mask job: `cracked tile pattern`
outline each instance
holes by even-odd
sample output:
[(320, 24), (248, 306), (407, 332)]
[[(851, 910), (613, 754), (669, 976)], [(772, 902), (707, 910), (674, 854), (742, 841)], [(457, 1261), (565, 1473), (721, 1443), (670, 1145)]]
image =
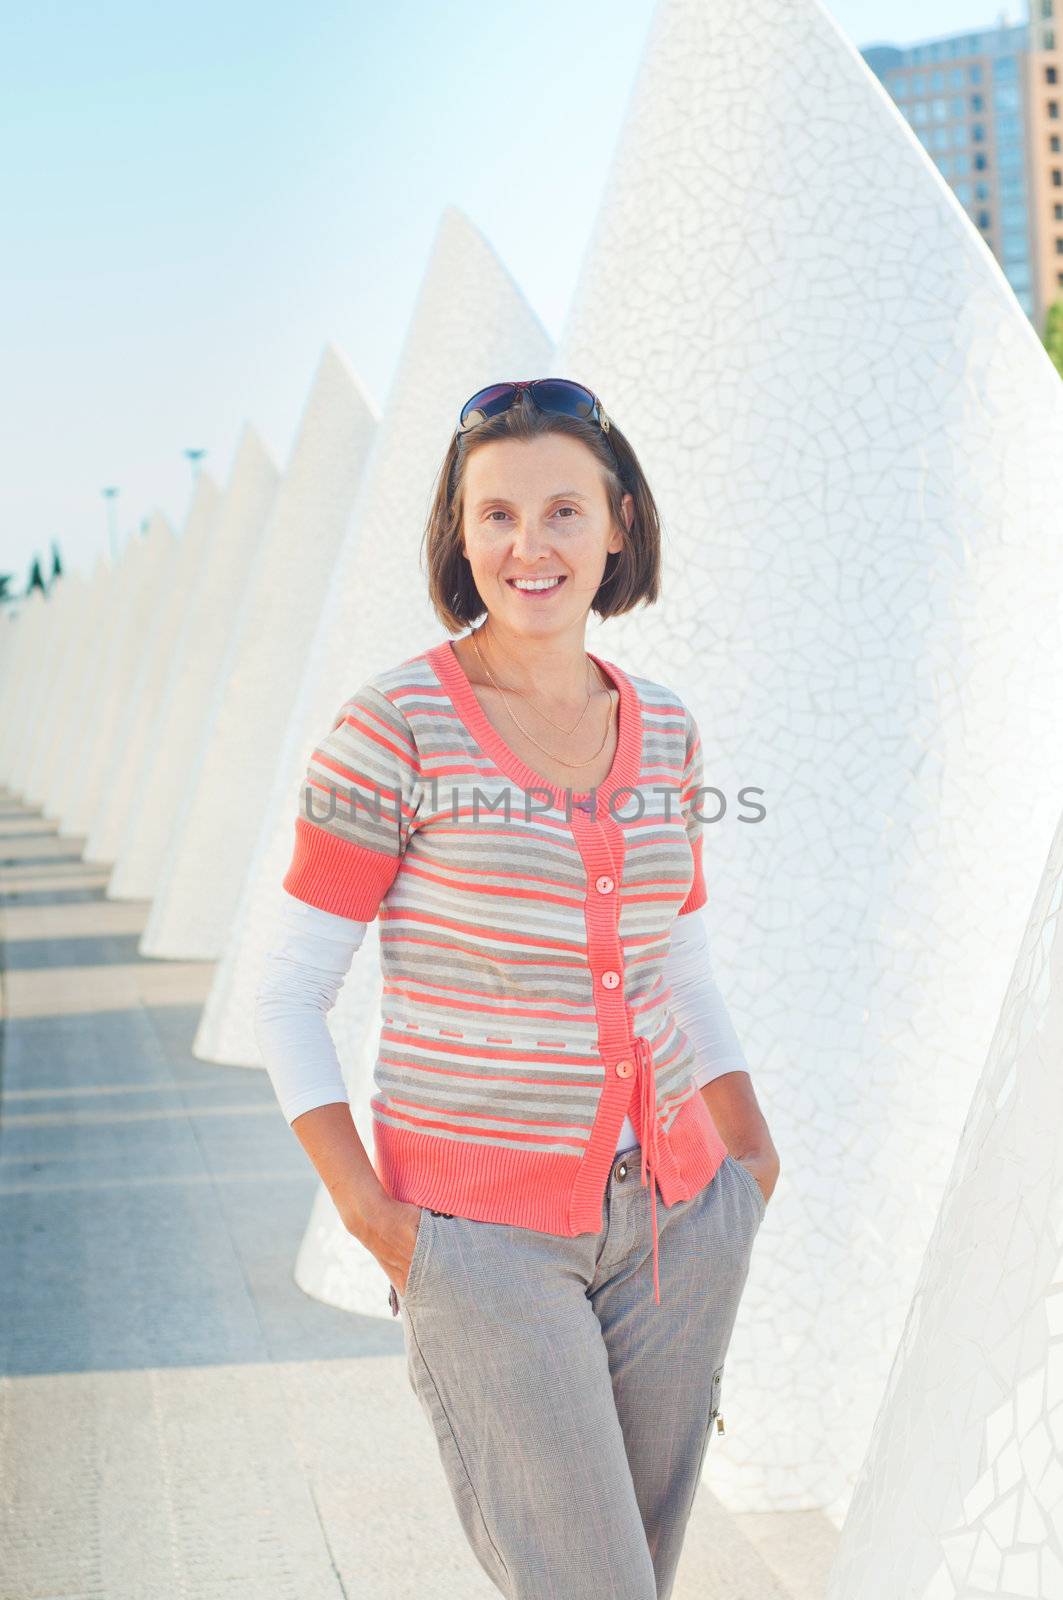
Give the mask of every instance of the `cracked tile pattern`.
[(831, 1572), (828, 1600), (891, 1600), (899, 1594), (945, 1600), (977, 1595), (1055, 1600), (1063, 1593), (1063, 1149), (1059, 1136), (1063, 1115), (1063, 822), (1061, 818), (1018, 955), (987, 1061), (970, 1106)]
[(700, 721), (709, 786), (705, 855), (715, 964), (782, 1161), (731, 1345), (728, 1458), (709, 1465), (709, 1483), (730, 1510), (822, 1508), (840, 1525), (864, 1454), (968, 1106), (984, 1061), (1063, 796), (1063, 387), (995, 261), (883, 88), (815, 0), (666, 0), (656, 12), (558, 353), (557, 369), (589, 383), (638, 450), (663, 513), (665, 566), (661, 603), (589, 631), (590, 648), (674, 685)]

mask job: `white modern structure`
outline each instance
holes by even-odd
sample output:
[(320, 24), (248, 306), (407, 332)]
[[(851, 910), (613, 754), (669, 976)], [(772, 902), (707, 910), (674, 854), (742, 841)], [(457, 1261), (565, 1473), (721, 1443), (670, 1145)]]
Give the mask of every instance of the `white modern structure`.
[[(196, 494), (156, 607), (140, 616), (142, 638), (139, 657), (126, 683), (121, 721), (107, 755), (107, 781), (100, 795), (96, 815), (89, 829), (83, 854), (86, 861), (114, 862), (147, 804), (146, 780), (159, 750), (169, 747), (168, 733), (162, 720), (164, 687), (192, 619), (198, 620), (215, 599), (209, 584), (220, 552), (253, 553), (276, 490), (279, 473), (256, 429), (245, 424), (220, 507), (212, 484), (202, 495)], [(203, 515), (204, 505), (210, 505), (212, 515)]]
[(63, 634), (55, 620), (65, 615), (69, 620), (78, 591), (59, 583), (47, 594), (36, 588), (19, 600), (16, 622), (7, 632), (10, 649), (0, 660), (0, 684), (19, 683), (19, 713), (12, 704), (8, 714), (0, 716), (0, 772), (7, 787), (21, 791), (36, 714), (44, 703), (58, 668), (56, 656)]
[[(45, 751), (49, 749), (56, 725), (63, 720), (66, 702), (65, 690), (90, 644), (85, 632), (94, 593), (98, 593), (109, 569), (101, 557), (89, 579), (76, 570), (64, 572), (49, 594), (49, 607), (54, 602), (51, 631), (43, 656), (37, 660), (33, 676), (38, 680), (39, 692), (28, 705), (21, 727), (11, 717), (12, 741), (2, 768), (8, 775), (8, 784), (28, 804), (39, 804), (38, 774)], [(7, 680), (6, 668), (0, 666), (0, 680)]]
[[(284, 872), (291, 858), (300, 784), (311, 750), (332, 725), (337, 708), (381, 663), (395, 663), (444, 634), (429, 604), (420, 550), (434, 479), (463, 400), (499, 372), (539, 371), (549, 358), (550, 342), (506, 270), (475, 228), (452, 207), (443, 214), (384, 413), (379, 437), (301, 667), (298, 691), (284, 738), (268, 752), (274, 764), (272, 787), (263, 790), (262, 823), (243, 894), (197, 1034), (194, 1052), (203, 1059), (252, 1065), (260, 1061), (253, 1031), (254, 996)], [(375, 927), (367, 938), (332, 1016), (345, 1041), (344, 1059), (365, 1044), (365, 1030), (379, 1024), (379, 964)], [(356, 1082), (368, 1105), (369, 1076)], [(382, 1276), (376, 1263), (367, 1257), (378, 1286)]]
[(822, 1508), (840, 1524), (879, 1404), (968, 1105), (983, 1063), (1063, 796), (1063, 386), (991, 254), (885, 91), (816, 0), (666, 0), (657, 11), (555, 366), (591, 385), (639, 450), (662, 508), (667, 550), (662, 604), (595, 632), (592, 649), (676, 685), (700, 721), (707, 783), (721, 790), (727, 811), (707, 832), (705, 859), (716, 964), (785, 1168), (760, 1234), (729, 1358), (730, 1449), (708, 1460), (705, 1479), (731, 1510)]
[[(502, 374), (542, 371), (549, 362), (551, 343), (509, 275), (477, 230), (453, 207), (443, 213), (362, 493), (335, 568), (312, 644), (264, 815), (253, 865), (193, 1048), (202, 1058), (257, 1062), (253, 1025), (254, 994), (293, 844), (300, 784), (311, 749), (332, 725), (337, 707), (381, 664), (396, 663), (444, 634), (429, 604), (420, 550), (433, 484), (462, 402), (478, 387)], [(297, 1267), (298, 1282), (309, 1292), (352, 1309), (388, 1315), (388, 1281), (375, 1259), (346, 1235), (326, 1191), (321, 1189)], [(370, 1154), (373, 1149), (369, 1104), (380, 1023), (381, 983), (377, 924), (372, 925), (330, 1019), (349, 1081), (355, 1122)]]
[(155, 511), (143, 536), (136, 536), (123, 551), (103, 597), (98, 623), (99, 650), (83, 662), (82, 689), (71, 709), (69, 736), (52, 775), (47, 814), (60, 820), (59, 834), (85, 834), (109, 779), (109, 757), (124, 728), (125, 708), (147, 631), (160, 608), (179, 548), (178, 538), (162, 511)]
[[(26, 701), (23, 681), (12, 687), (12, 716), (39, 723), (34, 739), (32, 763), (22, 793), (24, 799), (45, 808), (46, 815), (60, 814), (70, 804), (71, 778), (71, 752), (87, 752), (93, 739), (105, 737), (101, 716), (109, 658), (119, 642), (147, 614), (148, 597), (136, 591), (136, 575), (147, 555), (144, 538), (133, 537), (114, 562), (102, 555), (96, 563), (88, 586), (75, 611), (63, 611), (61, 625), (57, 606), (51, 613), (52, 639), (48, 650), (54, 662), (48, 670), (52, 685), (47, 713), (38, 715)], [(167, 545), (157, 545), (155, 558), (179, 559), (179, 547), (186, 541), (196, 546), (208, 529), (220, 498), (210, 472), (200, 471), (178, 541), (171, 537)], [(154, 603), (164, 605), (169, 592), (165, 579)], [(58, 602), (69, 579), (66, 575), (50, 597)], [(149, 524), (148, 538), (159, 532)], [(135, 649), (136, 632), (127, 642)]]
[(322, 356), (257, 560), (230, 629), (209, 710), (200, 720), (194, 750), (190, 736), (184, 747), (190, 759), (181, 777), (179, 804), (171, 814), (150, 916), (140, 943), (140, 954), (201, 959), (216, 958), (225, 942), (255, 842), (254, 818), (275, 771), (281, 742), (305, 662), (307, 648), (331, 582), (332, 570), (376, 430), (377, 414), (341, 353), (330, 345)]
[(1063, 823), (1061, 819), (1027, 925), (989, 1056), (965, 1121), (955, 1156), (833, 1565), (827, 1600), (961, 1600), (977, 1595), (1057, 1600), (1063, 1590), (1063, 1070)]

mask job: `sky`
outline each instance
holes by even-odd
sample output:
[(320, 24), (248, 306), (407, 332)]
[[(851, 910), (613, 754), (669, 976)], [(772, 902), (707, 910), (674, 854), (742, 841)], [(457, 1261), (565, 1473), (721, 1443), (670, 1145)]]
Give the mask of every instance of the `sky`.
[[(560, 335), (656, 0), (535, 0), (533, 28), (526, 0), (470, 0), (279, 4), (276, 0), (190, 0), (173, 12), (126, 0), (38, 4), (6, 8), (0, 36), (0, 272), (3, 276), (0, 567), (20, 593), (35, 555), (50, 572), (54, 540), (66, 568), (89, 575), (110, 541), (104, 486), (113, 486), (118, 550), (157, 509), (180, 531), (190, 500), (192, 447), (224, 488), (242, 427), (251, 422), (282, 468), (323, 346), (336, 343), (382, 411), (443, 207), (462, 209), (500, 255), (550, 335)], [(1024, 19), (1024, 5), (993, 0), (827, 0), (826, 8), (855, 46), (914, 41)]]

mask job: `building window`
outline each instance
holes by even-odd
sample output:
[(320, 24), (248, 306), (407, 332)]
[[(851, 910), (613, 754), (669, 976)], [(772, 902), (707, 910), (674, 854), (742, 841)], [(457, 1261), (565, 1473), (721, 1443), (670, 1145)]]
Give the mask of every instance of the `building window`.
[(1057, 237), (1055, 241), (1055, 249), (1057, 254), (1063, 255), (1063, 237)]
[(978, 63), (974, 63), (968, 69), (968, 75), (970, 83), (975, 84), (981, 84), (983, 80), (982, 64)]
[(1049, 19), (1053, 18), (1053, 0), (1041, 0), (1041, 14), (1042, 18)]
[(1063, 187), (1063, 170), (1056, 168), (1051, 170), (1051, 181), (1053, 186), (1058, 187)]
[(949, 73), (948, 78), (950, 88), (961, 88), (964, 86), (965, 76), (962, 68), (952, 68)]
[(932, 91), (938, 91), (943, 89), (945, 85), (945, 77), (944, 72), (940, 69), (935, 69), (931, 75), (931, 87)]
[(984, 124), (979, 123), (972, 124), (971, 135), (974, 142), (984, 142), (985, 134)]
[(974, 94), (970, 96), (970, 108), (972, 113), (981, 113), (984, 109), (984, 97), (980, 94)]
[(986, 201), (989, 197), (989, 185), (984, 182), (978, 182), (975, 186), (975, 198), (979, 201)]
[(913, 125), (921, 125), (927, 122), (928, 118), (928, 107), (926, 102), (916, 102), (907, 113)]
[(1063, 203), (1056, 202), (1054, 206), (1054, 219), (1063, 221)]
[(1047, 51), (1054, 51), (1056, 47), (1054, 31), (1050, 30), (1045, 30), (1043, 37), (1043, 48)]
[(977, 212), (977, 224), (979, 228), (988, 230), (990, 226), (990, 215), (989, 211), (984, 209)]
[(970, 183), (966, 182), (955, 183), (954, 189), (957, 199), (964, 205), (970, 205), (972, 198), (972, 192)]
[(974, 160), (974, 165), (976, 170), (986, 170), (988, 166), (988, 159), (984, 152), (980, 151), (975, 153)]
[(1057, 272), (1057, 283), (1061, 286), (1063, 286), (1063, 272)]
[(931, 113), (934, 120), (939, 121), (945, 120), (948, 115), (947, 103), (944, 99), (936, 98), (931, 101)]
[(1047, 112), (1050, 119), (1058, 119), (1059, 115), (1059, 103), (1055, 100), (1050, 100), (1047, 104)]
[(1046, 83), (1053, 84), (1057, 83), (1057, 68), (1053, 65), (1048, 65), (1045, 70), (1045, 79)]
[(951, 116), (954, 118), (964, 118), (967, 113), (967, 101), (962, 97), (954, 97), (951, 102)]
[(1061, 147), (1060, 135), (1051, 135), (1049, 141), (1049, 146), (1050, 152), (1059, 152)]

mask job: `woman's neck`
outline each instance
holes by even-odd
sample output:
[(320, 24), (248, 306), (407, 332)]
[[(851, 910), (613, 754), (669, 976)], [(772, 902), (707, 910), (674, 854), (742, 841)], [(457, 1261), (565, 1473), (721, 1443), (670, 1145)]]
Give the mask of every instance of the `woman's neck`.
[[(501, 634), (489, 622), (474, 629), (467, 639), (455, 642), (470, 679), (486, 686), (534, 696), (537, 700), (556, 705), (576, 702), (601, 684), (601, 677), (589, 658), (583, 638), (545, 639)], [(468, 669), (470, 664), (475, 664), (475, 679)]]

